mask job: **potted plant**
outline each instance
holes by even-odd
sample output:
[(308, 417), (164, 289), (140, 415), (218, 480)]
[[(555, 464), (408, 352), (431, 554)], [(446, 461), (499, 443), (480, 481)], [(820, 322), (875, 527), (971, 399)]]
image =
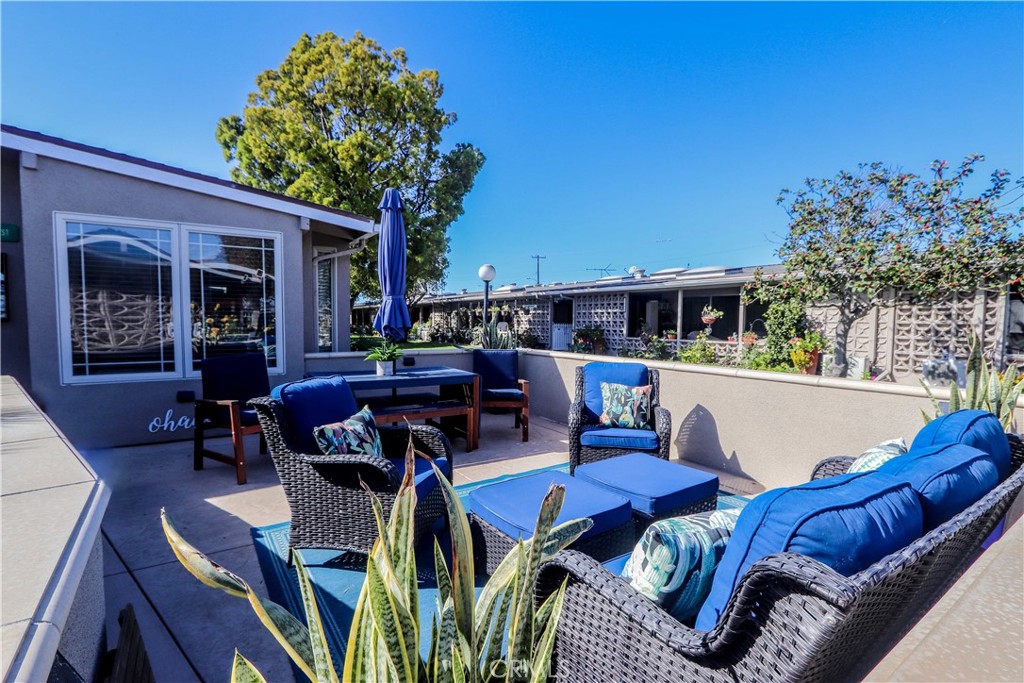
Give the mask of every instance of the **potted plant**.
[(756, 332), (751, 331), (747, 331), (741, 334), (741, 341), (744, 348), (750, 348), (756, 345), (759, 338)]
[(724, 313), (720, 310), (716, 309), (710, 304), (705, 305), (701, 313), (701, 319), (704, 324), (709, 326), (718, 320), (723, 317)]
[(676, 330), (672, 329), (667, 329), (663, 331), (663, 336), (668, 340), (677, 340), (677, 334)]
[(819, 332), (809, 331), (802, 337), (794, 337), (789, 340), (790, 356), (794, 366), (803, 374), (811, 375), (816, 374), (821, 352), (827, 349), (829, 345), (826, 339)]
[(381, 343), (370, 351), (365, 358), (376, 362), (376, 374), (379, 376), (390, 376), (395, 374), (395, 361), (403, 355), (402, 350), (399, 345), (388, 339), (384, 338)]

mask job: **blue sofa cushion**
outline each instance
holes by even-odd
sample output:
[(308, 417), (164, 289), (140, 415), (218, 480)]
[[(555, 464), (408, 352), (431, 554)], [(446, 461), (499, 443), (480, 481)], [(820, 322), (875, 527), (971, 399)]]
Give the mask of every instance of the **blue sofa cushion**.
[(524, 397), (523, 391), (516, 389), (485, 389), (481, 391), (481, 396), (483, 401), (522, 401)]
[(586, 538), (632, 522), (630, 502), (623, 497), (558, 471), (547, 471), (512, 479), (481, 487), (469, 493), (470, 508), (472, 512), (512, 538), (528, 538), (532, 536), (542, 501), (552, 484), (565, 485), (564, 504), (554, 524), (588, 516), (595, 523), (581, 538)]
[(320, 453), (313, 431), (319, 426), (342, 421), (354, 415), (358, 410), (352, 391), (343, 377), (336, 375), (325, 377), (315, 377), (281, 385), (273, 389), (271, 396), (282, 403), (285, 415), (291, 428), (291, 433), (284, 435), (289, 445), (303, 453)]
[(656, 450), (659, 446), (656, 431), (626, 428), (608, 428), (595, 425), (587, 425), (582, 428), (580, 442), (583, 446), (602, 448), (625, 448), (641, 450)]
[(945, 444), (912, 450), (904, 456), (891, 460), (877, 470), (910, 485), (918, 495), (923, 510), (924, 532), (928, 532), (960, 513), (995, 487), (999, 481), (999, 474), (992, 456), (984, 451), (962, 444)]
[(634, 510), (650, 517), (660, 517), (671, 511), (717, 494), (719, 483), (718, 477), (696, 469), (669, 462), (655, 456), (643, 453), (632, 453), (578, 466), (575, 471), (576, 478), (595, 484), (629, 499)]
[(481, 378), (481, 386), (483, 390), (492, 389), (514, 389), (518, 387), (518, 351), (514, 350), (486, 349), (473, 349), (473, 369)]
[(659, 605), (681, 622), (688, 622), (694, 618), (710, 591), (715, 571), (722, 558), (740, 513), (740, 509), (716, 510), (655, 521), (643, 534), (621, 574), (637, 592)]
[(946, 443), (960, 443), (977, 448), (993, 456), (1001, 480), (1008, 476), (1010, 469), (1010, 452), (1008, 440), (1000, 422), (996, 416), (986, 411), (976, 410), (960, 410), (934, 419), (919, 431), (913, 442), (910, 450)]
[(816, 559), (841, 574), (848, 576), (864, 569), (883, 557), (907, 545), (923, 533), (922, 506), (910, 485), (876, 471), (830, 477), (793, 487), (777, 489), (760, 494), (743, 509), (714, 579), (711, 591), (696, 620), (696, 629), (709, 630), (716, 625), (741, 578), (750, 566), (762, 558), (775, 553), (794, 552)]
[(642, 386), (650, 384), (648, 370), (645, 365), (638, 363), (592, 362), (584, 365), (584, 422), (596, 424), (603, 409), (601, 382), (620, 384), (631, 386)]
[[(418, 456), (415, 460), (414, 478), (417, 500), (421, 501), (438, 486), (438, 480), (427, 459)], [(447, 457), (434, 458), (434, 462), (445, 476), (450, 480), (451, 476), (451, 469)], [(395, 466), (400, 474), (404, 477), (405, 467), (404, 457), (388, 458)]]

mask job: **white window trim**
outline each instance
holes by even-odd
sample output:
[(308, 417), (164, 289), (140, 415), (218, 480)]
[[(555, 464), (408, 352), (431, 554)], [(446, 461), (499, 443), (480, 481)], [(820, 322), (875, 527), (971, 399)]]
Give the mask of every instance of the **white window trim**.
[[(284, 305), (283, 248), (283, 234), (279, 232), (223, 226), (161, 221), (69, 212), (54, 212), (54, 252), (57, 313), (57, 335), (62, 385), (109, 384), (130, 382), (169, 381), (200, 378), (201, 372), (191, 369), (193, 364), (190, 315), (189, 306), (185, 305), (185, 296), (190, 288), (190, 276), (188, 264), (188, 234), (194, 232), (271, 239), (274, 245), (275, 301), (275, 342), (277, 358), (277, 368), (268, 368), (268, 375), (275, 376), (286, 374), (286, 340), (283, 335)], [(67, 243), (67, 224), (76, 222), (116, 226), (169, 230), (171, 234), (172, 317), (174, 325), (174, 370), (166, 372), (126, 373), (79, 376), (73, 375), (69, 269)]]

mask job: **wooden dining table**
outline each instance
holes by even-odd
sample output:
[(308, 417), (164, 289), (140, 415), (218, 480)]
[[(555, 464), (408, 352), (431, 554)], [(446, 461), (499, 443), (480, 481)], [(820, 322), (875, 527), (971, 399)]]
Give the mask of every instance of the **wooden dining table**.
[[(357, 371), (340, 373), (355, 393), (364, 395), (368, 392), (391, 390), (391, 397), (377, 397), (380, 407), (373, 411), (375, 421), (380, 424), (392, 424), (407, 420), (429, 419), (465, 416), (467, 451), (475, 450), (479, 445), (480, 391), (480, 376), (473, 372), (445, 366), (399, 368), (394, 375), (379, 375), (371, 371)], [(407, 396), (405, 401), (398, 390), (438, 387), (443, 391), (439, 397)], [(462, 389), (453, 397), (444, 397), (445, 388)]]

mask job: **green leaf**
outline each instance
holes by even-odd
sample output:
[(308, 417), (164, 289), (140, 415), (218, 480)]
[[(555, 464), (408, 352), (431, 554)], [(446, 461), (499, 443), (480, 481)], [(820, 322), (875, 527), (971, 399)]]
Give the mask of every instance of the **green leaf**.
[(369, 604), (373, 614), (376, 632), (384, 639), (384, 652), (378, 652), (378, 659), (385, 657), (389, 660), (402, 681), (414, 681), (417, 667), (413, 660), (417, 657), (414, 618), (403, 604), (397, 599), (396, 583), (392, 574), (390, 582), (383, 573), (388, 570), (382, 566), (372, 557), (368, 567), (366, 582), (369, 587)]
[(208, 558), (201, 552), (185, 540), (176, 529), (165, 509), (161, 508), (160, 517), (163, 530), (173, 552), (182, 565), (203, 584), (215, 588), (222, 590), (236, 597), (245, 598), (249, 588), (248, 584), (239, 577)]
[(271, 601), (262, 599), (250, 590), (248, 594), (249, 602), (259, 619), (281, 645), (289, 656), (303, 672), (312, 680), (316, 680), (315, 665), (308, 629), (283, 607)]
[(566, 578), (557, 592), (548, 599), (544, 604), (551, 603), (550, 615), (536, 646), (531, 664), (531, 683), (541, 683), (547, 680), (551, 665), (551, 661), (557, 628), (564, 602), (564, 597), (568, 578)]
[(452, 485), (432, 461), (430, 462), (444, 495), (449, 520), (452, 545), (452, 593), (456, 622), (459, 630), (474, 649), (474, 617), (475, 595), (474, 586), (475, 574), (471, 533), (467, 516)]
[(230, 677), (230, 683), (266, 683), (265, 679), (252, 663), (241, 655), (236, 648), (234, 655)]
[(434, 550), (434, 556), (435, 572), (437, 581), (438, 597), (439, 603), (443, 605), (448, 599), (452, 597), (452, 583), (445, 560), (437, 539), (435, 537), (433, 546)]
[(316, 678), (317, 683), (338, 683), (338, 678), (333, 663), (312, 585), (307, 571), (300, 555), (296, 552), (295, 557), (296, 571), (307, 622), (311, 647), (314, 659)]
[(448, 599), (442, 606), (440, 618), (440, 623), (437, 633), (436, 649), (432, 644), (432, 650), (436, 652), (436, 658), (433, 662), (428, 664), (428, 669), (432, 671), (435, 683), (451, 683), (453, 675), (450, 656), (457, 640), (457, 622), (453, 599)]

